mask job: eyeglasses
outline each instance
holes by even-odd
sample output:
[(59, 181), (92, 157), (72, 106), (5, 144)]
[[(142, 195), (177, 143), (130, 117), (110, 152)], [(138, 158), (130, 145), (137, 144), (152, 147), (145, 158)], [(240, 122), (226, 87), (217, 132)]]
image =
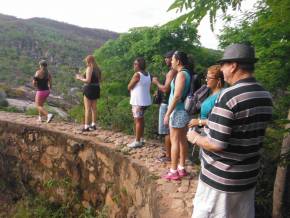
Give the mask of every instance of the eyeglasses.
[(205, 80), (207, 81), (211, 79), (219, 79), (216, 77), (212, 77), (206, 76)]

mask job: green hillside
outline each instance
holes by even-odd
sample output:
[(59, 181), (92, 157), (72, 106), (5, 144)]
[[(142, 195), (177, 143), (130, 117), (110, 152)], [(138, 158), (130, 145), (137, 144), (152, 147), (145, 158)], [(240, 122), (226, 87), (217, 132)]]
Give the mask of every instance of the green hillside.
[(36, 70), (39, 59), (44, 58), (49, 61), (49, 67), (55, 78), (55, 87), (54, 91), (61, 93), (65, 91), (65, 85), (76, 82), (73, 79), (75, 67), (82, 67), (84, 57), (91, 53), (102, 45), (108, 40), (117, 38), (118, 34), (110, 31), (98, 29), (83, 28), (72, 25), (43, 18), (21, 19), (0, 14), (0, 81), (12, 86), (25, 84), (31, 81), (32, 76)]

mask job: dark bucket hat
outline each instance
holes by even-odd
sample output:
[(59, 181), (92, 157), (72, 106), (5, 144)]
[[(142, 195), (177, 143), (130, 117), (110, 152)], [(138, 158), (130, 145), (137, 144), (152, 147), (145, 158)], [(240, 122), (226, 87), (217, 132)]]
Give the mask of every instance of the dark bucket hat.
[(253, 47), (249, 45), (245, 44), (232, 44), (225, 48), (223, 56), (219, 61), (218, 59), (218, 63), (230, 62), (247, 63), (253, 63), (257, 62), (258, 59), (255, 56), (255, 51)]

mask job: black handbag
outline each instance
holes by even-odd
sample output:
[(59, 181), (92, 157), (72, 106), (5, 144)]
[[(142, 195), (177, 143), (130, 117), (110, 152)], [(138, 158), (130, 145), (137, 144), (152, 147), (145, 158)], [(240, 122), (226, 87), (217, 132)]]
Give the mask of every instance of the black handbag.
[(162, 103), (162, 99), (163, 95), (159, 90), (156, 92), (155, 93), (153, 96), (153, 104), (161, 104)]

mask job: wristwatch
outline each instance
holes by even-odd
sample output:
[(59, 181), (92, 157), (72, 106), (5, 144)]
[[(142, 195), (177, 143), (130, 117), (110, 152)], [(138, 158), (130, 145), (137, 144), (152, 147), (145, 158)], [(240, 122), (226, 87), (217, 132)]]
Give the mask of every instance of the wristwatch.
[(198, 126), (201, 127), (202, 127), (202, 120), (200, 119), (198, 119)]

